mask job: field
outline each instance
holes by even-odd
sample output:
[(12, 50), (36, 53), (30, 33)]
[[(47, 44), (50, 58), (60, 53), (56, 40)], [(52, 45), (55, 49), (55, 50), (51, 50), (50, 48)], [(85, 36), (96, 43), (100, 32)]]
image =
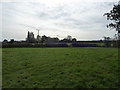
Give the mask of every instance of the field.
[(3, 48), (2, 51), (2, 68), (3, 72), (2, 73), (3, 77), (2, 78), (3, 80), (2, 85), (3, 83), (3, 88), (96, 88), (94, 87), (101, 88), (117, 88), (119, 87), (118, 78), (118, 52), (117, 48), (111, 48), (93, 47), (75, 48), (71, 47), (73, 48)]
[(0, 47), (0, 90), (2, 87), (2, 49)]

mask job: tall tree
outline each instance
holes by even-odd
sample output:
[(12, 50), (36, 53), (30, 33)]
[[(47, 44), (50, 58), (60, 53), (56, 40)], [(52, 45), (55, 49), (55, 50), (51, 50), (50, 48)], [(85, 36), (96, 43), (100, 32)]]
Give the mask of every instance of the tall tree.
[(115, 5), (114, 5), (112, 9), (109, 13), (105, 13), (104, 16), (107, 16), (107, 20), (111, 20), (112, 22), (106, 26), (111, 29), (115, 29), (118, 33), (118, 39), (120, 42), (120, 1)]
[(71, 41), (72, 40), (72, 36), (68, 35), (67, 38), (67, 40)]

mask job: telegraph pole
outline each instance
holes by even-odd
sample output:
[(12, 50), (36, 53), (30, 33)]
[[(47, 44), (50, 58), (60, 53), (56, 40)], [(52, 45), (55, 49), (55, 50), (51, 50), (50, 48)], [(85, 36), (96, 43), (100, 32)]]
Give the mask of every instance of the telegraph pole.
[(38, 31), (37, 40), (38, 38), (38, 44), (40, 41), (39, 38), (40, 40), (39, 31), (41, 30), (37, 29), (36, 30)]
[(37, 29), (35, 30), (38, 30), (38, 34), (39, 36), (39, 31), (41, 30)]

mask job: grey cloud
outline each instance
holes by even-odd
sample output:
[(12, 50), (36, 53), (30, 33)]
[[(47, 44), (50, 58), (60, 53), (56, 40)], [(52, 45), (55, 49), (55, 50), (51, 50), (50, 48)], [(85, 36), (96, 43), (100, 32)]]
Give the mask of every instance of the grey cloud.
[(47, 11), (43, 11), (39, 12), (41, 11), (37, 12), (37, 16), (41, 19), (58, 19), (66, 17), (69, 17), (70, 15), (70, 14), (64, 11), (64, 7), (63, 7), (59, 6), (61, 7), (57, 7), (51, 8), (52, 9), (47, 8)]
[[(80, 30), (84, 30), (87, 34), (87, 31), (95, 31), (101, 32), (98, 30), (102, 29), (102, 30), (106, 28), (105, 26), (107, 21), (103, 18), (103, 14), (108, 11), (109, 11), (112, 6), (112, 3), (86, 3), (82, 4), (78, 3), (73, 3), (72, 5), (68, 4), (57, 5), (53, 7), (51, 6), (48, 7), (46, 4), (42, 3), (35, 3), (31, 2), (33, 3), (4, 3), (3, 6), (3, 21), (7, 20), (9, 19), (9, 23), (8, 21), (5, 21), (8, 23), (4, 23), (4, 26), (8, 26), (9, 27), (14, 26), (16, 28), (12, 27), (13, 32), (14, 31), (15, 31), (17, 27), (17, 24), (21, 24), (20, 27), (24, 28), (33, 29), (38, 29), (38, 28), (47, 33), (49, 31), (53, 32), (51, 34), (55, 32), (55, 31), (59, 33), (64, 32), (63, 36), (70, 32), (68, 31)], [(16, 22), (16, 23), (16, 24), (11, 23), (12, 21)], [(5, 31), (7, 31), (7, 28), (6, 29)], [(78, 34), (77, 36), (79, 36)], [(94, 38), (96, 38), (95, 36)]]
[(40, 27), (41, 26), (37, 27), (32, 25), (22, 24), (18, 24), (28, 28), (29, 29), (39, 30), (38, 29), (41, 31), (49, 31), (47, 30), (52, 31), (56, 32), (54, 31), (60, 31), (60, 29), (52, 28), (50, 28), (42, 26)]
[[(105, 22), (101, 20), (101, 17), (100, 19), (96, 17), (97, 18), (92, 19), (94, 18), (85, 18), (85, 19), (81, 21), (80, 19), (69, 18), (65, 18), (64, 21), (66, 23), (61, 23), (59, 22), (54, 24), (59, 26), (62, 27), (75, 29), (84, 29), (82, 28), (86, 29), (84, 28), (89, 29), (96, 27), (101, 26), (101, 27), (105, 24), (102, 22)], [(97, 26), (97, 25), (98, 25), (99, 26)]]

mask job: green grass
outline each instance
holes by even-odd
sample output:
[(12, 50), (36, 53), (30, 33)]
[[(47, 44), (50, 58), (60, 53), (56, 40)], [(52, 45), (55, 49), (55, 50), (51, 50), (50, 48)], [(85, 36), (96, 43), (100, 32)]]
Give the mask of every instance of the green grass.
[(2, 87), (2, 49), (0, 47), (0, 90)]
[(96, 88), (94, 87), (101, 88), (119, 87), (118, 82), (118, 78), (117, 74), (118, 68), (118, 52), (117, 48), (111, 48), (85, 47), (83, 48), (4, 48), (2, 52), (3, 56), (2, 58), (3, 82), (3, 88)]

